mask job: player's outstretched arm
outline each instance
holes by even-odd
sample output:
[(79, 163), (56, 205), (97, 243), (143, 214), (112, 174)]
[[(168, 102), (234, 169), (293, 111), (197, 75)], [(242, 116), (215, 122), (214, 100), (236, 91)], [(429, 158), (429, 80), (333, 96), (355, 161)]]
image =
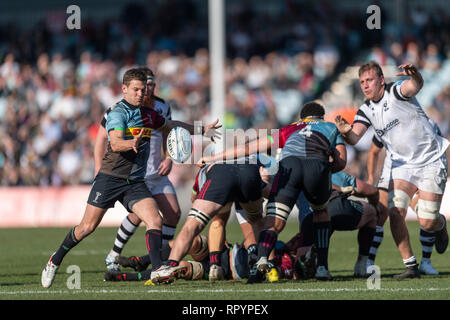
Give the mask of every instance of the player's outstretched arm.
[(208, 163), (218, 161), (230, 160), (248, 156), (255, 153), (265, 152), (270, 149), (271, 143), (270, 137), (266, 136), (254, 140), (249, 142), (245, 144), (238, 145), (231, 148), (227, 149), (222, 152), (207, 157), (203, 157), (198, 161), (197, 165), (201, 167)]
[(339, 131), (342, 135), (345, 141), (346, 142), (351, 145), (355, 145), (361, 138), (367, 130), (367, 128), (364, 124), (357, 122), (353, 124), (349, 124), (344, 118), (339, 115), (335, 117), (335, 123)]
[(222, 125), (218, 124), (219, 120), (217, 119), (212, 123), (203, 127), (199, 127), (201, 132), (195, 132), (196, 128), (192, 125), (181, 121), (171, 120), (166, 120), (163, 126), (157, 129), (164, 133), (168, 133), (174, 128), (178, 126), (182, 127), (187, 130), (188, 130), (190, 134), (201, 134), (209, 138), (214, 142), (216, 138), (220, 138), (220, 132), (216, 130), (222, 127)]
[(410, 64), (403, 64), (397, 67), (400, 69), (404, 69), (402, 71), (397, 73), (396, 76), (409, 76), (409, 79), (402, 82), (400, 90), (401, 90), (401, 94), (405, 97), (409, 98), (414, 96), (420, 91), (423, 86), (424, 81), (419, 71), (414, 65)]

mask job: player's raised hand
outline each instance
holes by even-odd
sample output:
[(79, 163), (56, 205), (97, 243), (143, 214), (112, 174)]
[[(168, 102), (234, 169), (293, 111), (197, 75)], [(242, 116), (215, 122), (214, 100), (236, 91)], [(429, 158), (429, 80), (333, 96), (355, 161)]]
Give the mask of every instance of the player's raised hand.
[(144, 129), (142, 128), (139, 133), (138, 135), (133, 138), (133, 144), (132, 148), (136, 154), (137, 152), (138, 154), (138, 147), (142, 138), (144, 131)]
[(341, 134), (346, 134), (352, 130), (352, 125), (347, 122), (342, 116), (338, 115), (337, 115), (335, 119), (335, 123), (337, 127)]
[(204, 131), (204, 136), (210, 138), (212, 142), (215, 142), (215, 138), (220, 138), (221, 134), (217, 129), (221, 128), (223, 126), (218, 124), (219, 120), (217, 118), (212, 124), (205, 126)]
[(398, 69), (402, 69), (404, 70), (399, 72), (395, 75), (398, 76), (413, 76), (417, 74), (418, 72), (417, 68), (412, 64), (403, 64), (399, 66), (398, 65)]

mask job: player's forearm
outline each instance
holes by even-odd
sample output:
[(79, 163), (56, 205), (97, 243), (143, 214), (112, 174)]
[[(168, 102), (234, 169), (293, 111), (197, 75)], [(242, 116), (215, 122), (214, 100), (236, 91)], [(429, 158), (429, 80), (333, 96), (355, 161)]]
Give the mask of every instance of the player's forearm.
[(351, 144), (349, 145), (354, 145), (359, 142), (360, 137), (351, 130), (352, 131), (346, 132), (348, 133), (342, 134), (342, 135), (346, 143)]
[(133, 140), (126, 140), (118, 138), (114, 139), (111, 139), (111, 143), (110, 141), (112, 151), (115, 152), (124, 152), (132, 150), (135, 144), (135, 141)]
[(375, 167), (375, 163), (377, 163), (378, 158), (378, 154), (369, 152), (367, 158), (367, 177), (368, 175), (367, 181), (369, 184), (373, 184), (374, 183)]
[(103, 145), (95, 145), (94, 150), (94, 160), (95, 174), (96, 176), (101, 166), (103, 157), (104, 157), (106, 149), (105, 144), (101, 144)]
[(224, 151), (211, 156), (209, 159), (211, 161), (219, 161), (230, 160), (242, 157), (247, 156), (249, 155), (249, 151), (248, 144), (244, 144), (246, 145), (239, 145), (232, 148), (227, 149)]
[(416, 69), (414, 73), (410, 75), (410, 78), (404, 81), (401, 86), (401, 91), (402, 95), (409, 98), (415, 96), (420, 91), (423, 86), (424, 82), (423, 78), (418, 70)]

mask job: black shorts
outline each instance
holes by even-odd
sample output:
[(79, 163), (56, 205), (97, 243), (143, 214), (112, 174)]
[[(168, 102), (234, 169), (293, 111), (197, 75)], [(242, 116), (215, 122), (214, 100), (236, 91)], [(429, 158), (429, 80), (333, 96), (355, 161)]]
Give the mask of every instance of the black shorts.
[(262, 191), (261, 187), (262, 183), (258, 166), (253, 164), (215, 164), (206, 174), (206, 181), (198, 194), (197, 199), (207, 200), (224, 206), (226, 203), (234, 201), (245, 203), (258, 200), (262, 197)]
[(134, 204), (140, 200), (153, 197), (151, 193), (148, 189), (144, 181), (132, 181), (116, 177), (102, 173), (99, 173), (95, 178), (88, 199), (87, 203), (93, 206), (105, 209), (113, 207), (116, 201), (120, 201), (130, 213)]
[(310, 204), (319, 206), (327, 203), (331, 193), (331, 172), (329, 162), (320, 159), (293, 157), (282, 159), (279, 164), (279, 169), (273, 180), (272, 187), (269, 198), (269, 202), (279, 202), (292, 208), (296, 202), (301, 191), (303, 191), (306, 198)]
[(333, 230), (343, 231), (356, 230), (359, 223), (361, 219), (363, 212), (363, 205), (358, 201), (349, 200), (346, 196), (338, 196), (330, 201), (328, 205), (328, 212), (330, 216), (331, 220), (331, 225)]

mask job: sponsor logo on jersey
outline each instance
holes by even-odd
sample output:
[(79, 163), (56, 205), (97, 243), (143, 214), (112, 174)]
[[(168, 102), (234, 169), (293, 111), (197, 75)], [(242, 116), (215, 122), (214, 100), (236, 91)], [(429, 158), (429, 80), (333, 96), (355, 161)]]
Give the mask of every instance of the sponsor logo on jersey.
[(132, 128), (127, 128), (125, 134), (126, 137), (133, 137), (139, 135), (141, 129), (145, 130), (144, 131), (142, 138), (150, 138), (152, 134), (152, 131), (153, 129), (145, 127), (130, 127)]
[(377, 129), (378, 130), (375, 130), (378, 136), (381, 137), (387, 132), (399, 124), (401, 122), (397, 119), (394, 119), (394, 120), (387, 124), (385, 128), (381, 130)]

